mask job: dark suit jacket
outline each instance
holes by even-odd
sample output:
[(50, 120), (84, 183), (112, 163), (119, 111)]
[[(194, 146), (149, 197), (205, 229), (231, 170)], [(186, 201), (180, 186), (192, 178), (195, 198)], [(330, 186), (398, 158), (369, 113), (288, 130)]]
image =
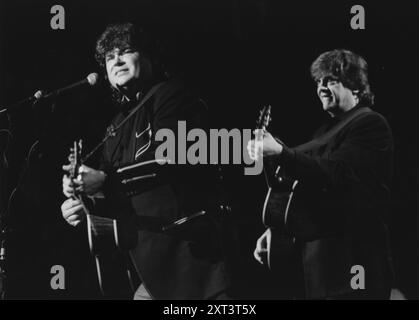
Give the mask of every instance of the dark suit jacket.
[[(155, 133), (162, 128), (168, 128), (177, 133), (178, 121), (186, 121), (188, 128), (202, 127), (206, 112), (206, 106), (198, 97), (187, 91), (179, 81), (169, 80), (164, 83), (148, 101), (105, 145), (103, 167), (108, 174), (105, 190), (106, 197), (105, 208), (107, 215), (128, 215), (133, 226), (144, 217), (156, 222), (156, 228), (153, 223), (138, 230), (138, 240), (135, 246), (130, 252), (135, 266), (145, 286), (154, 299), (209, 299), (226, 290), (231, 285), (213, 224), (207, 221), (192, 224), (186, 228), (163, 233), (159, 228), (163, 225), (210, 207), (212, 191), (206, 171), (201, 168), (175, 164), (151, 166), (145, 174), (157, 174), (144, 179), (139, 183), (131, 183), (123, 186), (120, 181), (129, 178), (139, 172), (135, 170), (133, 175), (117, 173), (117, 168), (125, 168), (129, 165), (155, 159), (155, 149), (163, 142), (155, 140)], [(136, 104), (132, 104), (125, 107), (113, 120), (114, 125), (119, 123)], [(197, 227), (201, 224), (206, 224), (201, 228)]]
[[(364, 266), (366, 289), (373, 293), (390, 286), (392, 279), (386, 222), (387, 209), (391, 178), (393, 170), (393, 138), (389, 125), (383, 116), (376, 112), (370, 111), (356, 117), (344, 127), (325, 144), (314, 150), (303, 152), (287, 147), (277, 160), (282, 164), (288, 175), (299, 181), (294, 197), (293, 204), (290, 208), (288, 226), (290, 231), (300, 245), (306, 298), (321, 298), (353, 293), (351, 278), (355, 275), (350, 272), (353, 265)], [(321, 135), (360, 107), (356, 107), (339, 118), (333, 119), (319, 130), (315, 136)]]

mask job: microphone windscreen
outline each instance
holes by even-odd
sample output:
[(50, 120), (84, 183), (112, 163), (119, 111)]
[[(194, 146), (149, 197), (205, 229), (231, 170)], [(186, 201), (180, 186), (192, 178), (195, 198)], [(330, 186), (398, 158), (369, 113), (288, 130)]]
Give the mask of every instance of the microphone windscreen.
[(94, 86), (96, 85), (99, 79), (99, 75), (96, 73), (91, 73), (87, 76), (87, 80), (89, 84), (89, 85)]

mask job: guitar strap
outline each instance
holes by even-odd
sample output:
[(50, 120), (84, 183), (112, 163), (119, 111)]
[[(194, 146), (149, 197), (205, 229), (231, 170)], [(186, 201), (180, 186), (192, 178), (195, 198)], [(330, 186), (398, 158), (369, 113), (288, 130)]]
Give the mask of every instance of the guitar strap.
[(143, 106), (154, 94), (164, 83), (165, 82), (161, 82), (157, 84), (150, 89), (147, 94), (131, 112), (120, 122), (114, 127), (113, 128), (114, 131), (116, 131), (127, 121), (141, 108), (143, 107)]
[(114, 136), (116, 135), (116, 131), (120, 129), (122, 125), (132, 117), (139, 109), (143, 107), (146, 102), (151, 98), (164, 83), (165, 82), (160, 82), (155, 85), (150, 89), (146, 95), (132, 111), (122, 120), (115, 126), (112, 125), (108, 127), (107, 132), (105, 136), (101, 142), (93, 148), (91, 152), (89, 153), (82, 159), (82, 163), (83, 163), (93, 155), (109, 138)]
[(352, 121), (357, 118), (364, 114), (372, 112), (371, 108), (365, 107), (361, 107), (353, 112), (353, 113), (342, 120), (329, 130), (320, 136), (308, 142), (298, 146), (292, 149), (299, 151), (306, 151), (318, 148), (319, 147), (328, 143), (328, 141), (337, 134)]

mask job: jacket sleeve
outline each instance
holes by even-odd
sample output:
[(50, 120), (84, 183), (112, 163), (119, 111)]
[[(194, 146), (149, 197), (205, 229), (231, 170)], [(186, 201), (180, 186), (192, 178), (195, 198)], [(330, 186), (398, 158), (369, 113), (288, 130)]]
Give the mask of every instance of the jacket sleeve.
[(283, 152), (277, 160), (289, 176), (299, 181), (296, 191), (288, 225), (293, 234), (304, 239), (315, 239), (336, 234), (344, 230), (366, 234), (378, 226), (377, 222), (382, 220), (389, 197), (389, 186), (392, 170), (393, 142), (391, 132), (385, 119), (377, 113), (372, 113), (354, 121), (338, 138), (327, 145), (328, 149), (322, 157), (285, 147)]
[(373, 113), (363, 117), (352, 124), (342, 141), (335, 149), (323, 156), (312, 156), (303, 152), (284, 146), (283, 153), (276, 159), (284, 168), (289, 176), (297, 180), (301, 179), (306, 183), (313, 184), (319, 187), (331, 188), (335, 188), (350, 182), (358, 181), (365, 178), (370, 179), (386, 180), (388, 170), (387, 161), (391, 155), (393, 150), (393, 140), (391, 132), (385, 119), (377, 113)]

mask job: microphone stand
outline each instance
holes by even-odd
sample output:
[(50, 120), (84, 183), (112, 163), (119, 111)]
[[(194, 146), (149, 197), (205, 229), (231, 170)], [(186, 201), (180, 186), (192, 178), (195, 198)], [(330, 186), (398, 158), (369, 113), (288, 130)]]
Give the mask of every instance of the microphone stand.
[(0, 219), (0, 300), (5, 300), (6, 296), (6, 291), (5, 287), (6, 281), (6, 268), (6, 240), (7, 230), (3, 221), (3, 219)]
[[(50, 110), (54, 112), (56, 102), (54, 99), (63, 93), (86, 83), (92, 86), (96, 84), (99, 76), (95, 73), (91, 73), (86, 79), (46, 94), (39, 90), (34, 95), (19, 101), (10, 106), (0, 107), (0, 116), (4, 114), (7, 118), (8, 129), (0, 130), (0, 134), (5, 131), (9, 136), (9, 137), (4, 148), (0, 145), (0, 168), (5, 170), (0, 170), (0, 199), (8, 199), (7, 203), (4, 207), (0, 207), (0, 300), (3, 300), (7, 298), (6, 293), (7, 271), (6, 273), (7, 259), (6, 253), (8, 233), (12, 231), (9, 227), (7, 221), (10, 215), (10, 208), (14, 195), (19, 189), (21, 187), (22, 181), (30, 164), (31, 158), (31, 154), (40, 141), (39, 139), (33, 143), (28, 153), (24, 170), (16, 185), (11, 193), (6, 195), (1, 193), (6, 193), (6, 186), (2, 187), (1, 183), (6, 180), (2, 174), (7, 175), (8, 171), (8, 166), (6, 152), (12, 135), (9, 114), (19, 109), (24, 105), (30, 104), (32, 107), (39, 102), (53, 99)], [(4, 159), (4, 168), (1, 168), (2, 164)]]
[(7, 184), (5, 184), (8, 167), (6, 152), (9, 145), (11, 136), (10, 129), (10, 120), (7, 114), (7, 129), (0, 129), (0, 134), (7, 134), (7, 140), (3, 143), (6, 145), (0, 145), (0, 201), (3, 203), (0, 203), (0, 300), (4, 300), (6, 297), (6, 290), (5, 286), (6, 282), (6, 242), (7, 234), (8, 230), (6, 222), (7, 211), (8, 204), (4, 201), (7, 197), (5, 190), (6, 191)]
[[(13, 110), (27, 103), (31, 103), (32, 107), (40, 99), (39, 90), (34, 96), (20, 101), (9, 107), (4, 108), (0, 111), (0, 115), (5, 114), (7, 118), (7, 129), (0, 129), (0, 134), (5, 133), (9, 136), (5, 142), (5, 146), (0, 146), (0, 199), (2, 201), (8, 199), (0, 208), (0, 300), (5, 300), (7, 297), (6, 293), (7, 293), (6, 287), (7, 281), (7, 254), (6, 256), (7, 248), (7, 243), (8, 233), (11, 231), (8, 225), (7, 220), (10, 215), (10, 206), (14, 194), (20, 186), (20, 178), (14, 190), (10, 194), (6, 194), (6, 190), (8, 186), (4, 181), (7, 181), (7, 175), (9, 167), (7, 159), (7, 150), (9, 146), (12, 135), (11, 132), (11, 125), (8, 111)], [(29, 161), (31, 151), (29, 151), (28, 160)], [(5, 185), (1, 185), (2, 182)]]

